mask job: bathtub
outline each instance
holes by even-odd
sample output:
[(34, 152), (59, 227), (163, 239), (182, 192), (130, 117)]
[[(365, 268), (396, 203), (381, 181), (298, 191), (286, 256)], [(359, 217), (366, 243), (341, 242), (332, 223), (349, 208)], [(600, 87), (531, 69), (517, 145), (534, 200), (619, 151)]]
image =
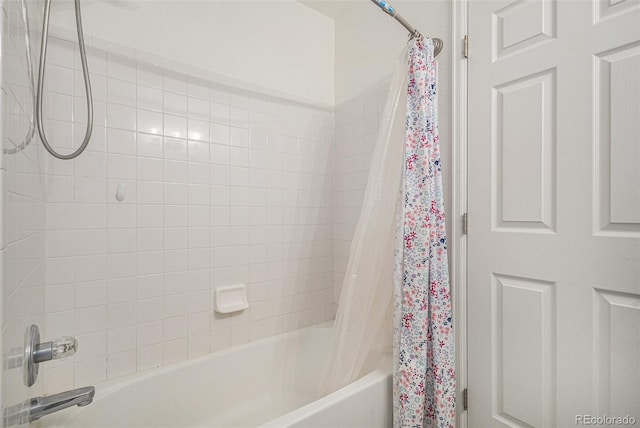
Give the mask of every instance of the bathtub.
[(297, 427), (392, 427), (391, 399), (392, 391), (390, 358), (385, 359), (376, 370), (339, 390), (322, 398), (318, 392), (332, 327), (326, 324), (306, 328), (125, 378), (97, 384), (95, 401), (87, 407), (68, 409), (41, 419), (32, 425), (41, 428), (66, 427), (123, 427), (262, 427), (266, 428)]

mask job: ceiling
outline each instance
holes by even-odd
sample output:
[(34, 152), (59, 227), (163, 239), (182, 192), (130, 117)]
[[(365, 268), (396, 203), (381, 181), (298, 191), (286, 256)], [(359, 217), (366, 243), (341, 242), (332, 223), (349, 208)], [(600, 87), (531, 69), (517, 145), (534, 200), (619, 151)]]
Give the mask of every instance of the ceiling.
[(301, 3), (335, 20), (343, 11), (349, 3), (351, 3), (355, 0), (348, 1), (342, 0), (297, 0)]

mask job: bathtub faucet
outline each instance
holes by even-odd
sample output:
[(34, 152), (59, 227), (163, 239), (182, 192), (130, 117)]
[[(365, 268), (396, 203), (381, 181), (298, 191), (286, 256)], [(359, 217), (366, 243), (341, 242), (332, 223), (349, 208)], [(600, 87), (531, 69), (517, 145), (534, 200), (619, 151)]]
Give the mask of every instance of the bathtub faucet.
[(95, 387), (89, 386), (48, 396), (34, 398), (27, 400), (20, 404), (5, 408), (4, 415), (4, 426), (29, 423), (37, 420), (42, 417), (70, 407), (77, 406), (81, 407), (91, 404), (95, 395)]

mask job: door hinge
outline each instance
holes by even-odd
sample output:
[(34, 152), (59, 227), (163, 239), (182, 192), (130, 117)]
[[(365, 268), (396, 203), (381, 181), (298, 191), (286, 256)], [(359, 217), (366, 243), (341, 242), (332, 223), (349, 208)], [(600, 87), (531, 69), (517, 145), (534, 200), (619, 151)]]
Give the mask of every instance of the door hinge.
[(469, 40), (468, 35), (465, 35), (464, 38), (464, 45), (463, 50), (464, 58), (468, 58), (469, 52)]
[(463, 410), (467, 410), (468, 408), (468, 390), (466, 387), (463, 391)]
[(468, 234), (468, 213), (464, 213), (462, 216), (462, 229), (464, 235)]

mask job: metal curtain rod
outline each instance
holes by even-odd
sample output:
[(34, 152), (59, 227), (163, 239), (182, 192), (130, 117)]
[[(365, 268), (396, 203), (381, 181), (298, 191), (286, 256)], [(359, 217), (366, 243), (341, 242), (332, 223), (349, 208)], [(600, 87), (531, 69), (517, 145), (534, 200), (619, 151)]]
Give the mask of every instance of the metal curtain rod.
[[(370, 0), (375, 4), (383, 11), (393, 17), (409, 31), (411, 38), (420, 36), (419, 31), (414, 27), (399, 13), (388, 3), (384, 0)], [(433, 38), (434, 48), (434, 56), (436, 56), (441, 52), (443, 47), (443, 43), (442, 39), (438, 38)]]

